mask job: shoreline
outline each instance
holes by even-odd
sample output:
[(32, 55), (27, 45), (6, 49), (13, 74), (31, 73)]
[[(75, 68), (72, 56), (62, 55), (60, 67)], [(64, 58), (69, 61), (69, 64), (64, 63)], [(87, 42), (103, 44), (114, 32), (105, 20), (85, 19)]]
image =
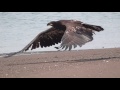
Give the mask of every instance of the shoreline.
[(29, 52), (22, 54), (14, 56), (7, 58), (0, 57), (0, 78), (95, 78), (93, 77), (102, 78), (100, 77), (105, 78), (119, 78), (120, 76), (120, 69), (119, 71), (120, 65), (120, 48), (105, 48), (101, 49), (89, 49), (81, 50), (75, 51), (77, 50), (69, 51), (47, 51), (40, 53), (42, 52), (35, 52), (31, 54)]
[[(37, 54), (42, 54), (54, 52), (68, 52), (66, 51), (29, 51), (27, 52), (19, 53), (15, 55), (12, 56), (26, 55)], [(107, 49), (105, 50), (109, 49), (113, 49), (118, 48), (119, 50), (120, 47), (115, 47), (113, 48), (102, 48), (92, 49), (88, 49), (74, 50), (70, 50), (73, 51), (80, 51), (93, 50), (100, 50)], [(7, 54), (14, 53), (16, 52), (11, 52), (7, 53), (0, 53), (0, 57), (2, 57), (6, 55)]]

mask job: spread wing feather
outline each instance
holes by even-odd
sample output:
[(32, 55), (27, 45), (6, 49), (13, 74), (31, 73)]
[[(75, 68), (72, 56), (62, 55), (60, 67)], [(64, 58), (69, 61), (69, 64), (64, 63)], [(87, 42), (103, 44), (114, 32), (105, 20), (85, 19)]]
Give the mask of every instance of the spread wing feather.
[(77, 48), (77, 45), (81, 47), (83, 45), (88, 42), (92, 41), (93, 39), (92, 35), (93, 37), (93, 33), (91, 29), (87, 28), (86, 28), (83, 26), (73, 25), (69, 25), (66, 30), (61, 40), (62, 41), (61, 46), (62, 49), (66, 48), (65, 49), (65, 50), (69, 48), (69, 50), (71, 50), (73, 45), (75, 49), (76, 46)]
[(61, 39), (65, 31), (61, 30), (58, 30), (52, 27), (51, 28), (43, 32), (38, 34), (34, 39), (21, 50), (17, 52), (6, 54), (8, 55), (4, 57), (9, 57), (19, 53), (21, 53), (30, 49), (31, 47), (31, 50), (34, 49), (41, 47), (47, 47), (57, 44), (61, 42)]
[(56, 44), (61, 42), (61, 39), (64, 33), (64, 31), (62, 30), (58, 30), (52, 27), (53, 28), (48, 29), (48, 30), (41, 33), (36, 36), (35, 39), (32, 40), (26, 47), (22, 49), (22, 51), (26, 51), (27, 50), (31, 47), (31, 50), (34, 49), (41, 47), (39, 46), (44, 47), (48, 47)]

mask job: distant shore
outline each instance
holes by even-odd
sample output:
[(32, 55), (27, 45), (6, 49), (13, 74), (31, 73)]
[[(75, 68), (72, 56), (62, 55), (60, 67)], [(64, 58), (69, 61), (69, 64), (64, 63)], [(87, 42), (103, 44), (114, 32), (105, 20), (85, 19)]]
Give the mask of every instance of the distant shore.
[(120, 48), (109, 48), (107, 49), (93, 49), (74, 51), (61, 51), (45, 52), (39, 53), (41, 52), (35, 52), (31, 54), (30, 53), (26, 53), (19, 55), (14, 56), (7, 58), (0, 57), (0, 78), (41, 78), (82, 78), (104, 78), (120, 78)]

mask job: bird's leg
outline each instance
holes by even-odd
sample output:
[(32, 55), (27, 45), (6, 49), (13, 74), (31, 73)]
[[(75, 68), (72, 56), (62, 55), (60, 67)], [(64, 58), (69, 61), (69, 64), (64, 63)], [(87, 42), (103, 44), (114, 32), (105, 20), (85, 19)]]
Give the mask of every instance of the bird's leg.
[(61, 46), (57, 47), (53, 47), (55, 48), (59, 51), (63, 50), (61, 48)]
[(60, 49), (60, 47), (59, 47), (55, 47), (53, 48)]

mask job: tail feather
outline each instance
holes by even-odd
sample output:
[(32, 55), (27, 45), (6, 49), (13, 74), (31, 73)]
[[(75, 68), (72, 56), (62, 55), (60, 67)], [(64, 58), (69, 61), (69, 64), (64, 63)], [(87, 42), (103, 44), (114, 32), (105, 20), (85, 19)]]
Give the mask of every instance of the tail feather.
[(99, 32), (105, 30), (100, 26), (87, 24), (83, 24), (84, 27), (92, 29)]

